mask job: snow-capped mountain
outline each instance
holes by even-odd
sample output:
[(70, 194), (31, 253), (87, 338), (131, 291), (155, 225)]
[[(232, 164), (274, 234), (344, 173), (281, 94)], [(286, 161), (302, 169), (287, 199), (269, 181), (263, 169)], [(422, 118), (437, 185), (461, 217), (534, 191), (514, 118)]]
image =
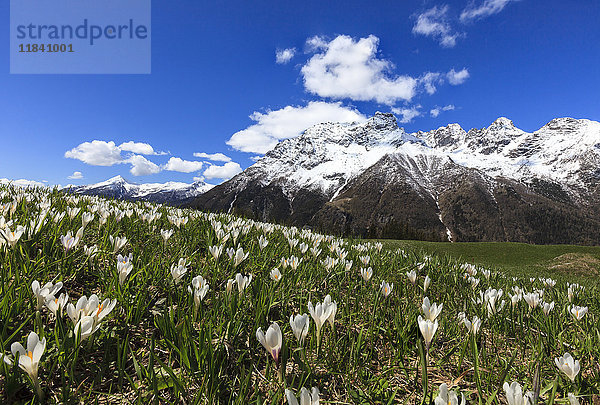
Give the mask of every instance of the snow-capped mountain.
[(79, 194), (96, 195), (112, 198), (130, 200), (141, 200), (162, 203), (168, 203), (177, 204), (185, 202), (204, 193), (215, 186), (200, 181), (189, 184), (180, 182), (152, 183), (138, 184), (129, 182), (121, 176), (117, 176), (99, 183), (81, 186), (67, 186), (65, 189)]
[(451, 124), (433, 131), (414, 134), (425, 140), (429, 146), (452, 157), (454, 161), (468, 167), (475, 167), (495, 176), (503, 176), (525, 182), (537, 178), (558, 182), (566, 187), (584, 190), (595, 186), (600, 176), (600, 123), (584, 119), (562, 118), (555, 119), (533, 133), (528, 133), (519, 129), (507, 118), (501, 117), (487, 128), (465, 131), (457, 124)]
[(378, 113), (364, 123), (323, 123), (307, 129), (301, 136), (283, 141), (247, 170), (197, 198), (192, 205), (202, 209), (237, 212), (264, 220), (272, 220), (301, 226), (308, 225), (336, 232), (362, 235), (460, 240), (508, 240), (544, 243), (600, 243), (600, 221), (594, 214), (600, 206), (600, 122), (567, 118), (556, 119), (531, 134), (520, 130), (507, 118), (499, 118), (486, 128), (466, 131), (455, 123), (432, 131), (409, 134), (399, 128), (393, 115)]

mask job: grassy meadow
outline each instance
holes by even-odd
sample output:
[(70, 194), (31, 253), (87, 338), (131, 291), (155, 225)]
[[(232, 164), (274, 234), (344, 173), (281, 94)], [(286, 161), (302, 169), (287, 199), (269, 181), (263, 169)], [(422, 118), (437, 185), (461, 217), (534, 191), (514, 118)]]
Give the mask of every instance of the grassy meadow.
[(490, 268), (496, 268), (503, 271), (507, 274), (518, 276), (540, 276), (553, 277), (573, 282), (577, 279), (592, 283), (600, 281), (600, 246), (554, 245), (535, 245), (522, 243), (500, 242), (471, 242), (457, 243), (414, 241), (382, 241), (387, 249), (399, 248), (419, 251), (425, 254), (446, 255), (454, 259)]
[(0, 195), (0, 403), (101, 404), (155, 403), (208, 404), (552, 404), (597, 403), (600, 384), (600, 289), (588, 277), (536, 270), (538, 264), (554, 258), (559, 247), (529, 250), (527, 246), (483, 244), (428, 244), (420, 242), (351, 241), (294, 228), (140, 202), (122, 202), (45, 191), (3, 187)]

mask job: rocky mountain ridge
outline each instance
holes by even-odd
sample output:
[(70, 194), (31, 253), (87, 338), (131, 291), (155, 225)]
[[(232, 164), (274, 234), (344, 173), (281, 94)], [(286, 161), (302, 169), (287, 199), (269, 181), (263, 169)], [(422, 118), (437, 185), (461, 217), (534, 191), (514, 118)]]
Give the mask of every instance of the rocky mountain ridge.
[(519, 129), (508, 119), (501, 117), (485, 128), (466, 131), (456, 123), (427, 132), (407, 133), (398, 126), (392, 114), (378, 113), (364, 123), (323, 123), (307, 129), (301, 136), (283, 141), (248, 169), (195, 199), (191, 206), (208, 210), (234, 212), (262, 220), (314, 227), (343, 234), (378, 237), (413, 237), (436, 240), (506, 240), (539, 243), (600, 243), (600, 221), (594, 215), (600, 207), (600, 122), (567, 118), (555, 119), (531, 134)]
[(93, 195), (97, 195), (110, 198), (129, 200), (140, 200), (160, 203), (179, 204), (190, 201), (208, 191), (214, 186), (201, 181), (195, 182), (190, 184), (179, 182), (153, 183), (137, 184), (128, 181), (121, 176), (116, 176), (103, 182), (88, 185), (78, 186), (69, 185), (64, 189), (78, 194)]

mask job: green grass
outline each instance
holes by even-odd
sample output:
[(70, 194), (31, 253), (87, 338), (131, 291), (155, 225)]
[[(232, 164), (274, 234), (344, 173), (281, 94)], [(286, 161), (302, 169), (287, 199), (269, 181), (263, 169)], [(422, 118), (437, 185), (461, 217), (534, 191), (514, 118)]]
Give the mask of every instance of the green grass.
[[(417, 241), (407, 240), (390, 241), (382, 240), (386, 247), (421, 251), (428, 254), (433, 254), (451, 257), (456, 260), (488, 267), (494, 267), (505, 271), (511, 275), (523, 277), (529, 276), (534, 277), (542, 276), (558, 278), (562, 280), (571, 280), (578, 279), (589, 282), (595, 282), (599, 280), (600, 266), (600, 246), (552, 245), (535, 245), (522, 243), (502, 242), (464, 242), (458, 243)], [(558, 257), (567, 254), (575, 254), (568, 257)], [(558, 267), (558, 263), (563, 265)]]

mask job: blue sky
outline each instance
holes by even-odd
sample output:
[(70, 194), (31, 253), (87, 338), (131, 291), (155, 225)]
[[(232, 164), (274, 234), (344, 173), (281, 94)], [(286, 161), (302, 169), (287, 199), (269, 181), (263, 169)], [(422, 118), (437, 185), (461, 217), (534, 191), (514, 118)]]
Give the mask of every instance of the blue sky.
[[(8, 37), (0, 43), (0, 135), (4, 152), (0, 161), (0, 178), (37, 180), (55, 184), (85, 184), (101, 181), (119, 174), (134, 182), (192, 181), (201, 177), (214, 185), (252, 164), (255, 159), (279, 141), (320, 120), (363, 119), (377, 111), (394, 112), (407, 131), (428, 130), (456, 122), (466, 129), (487, 126), (499, 116), (510, 117), (519, 128), (532, 132), (554, 118), (567, 116), (600, 120), (600, 2), (590, 0), (548, 1), (519, 0), (413, 1), (305, 1), (301, 2), (257, 1), (206, 2), (181, 0), (177, 2), (152, 1), (152, 73), (147, 75), (9, 75)], [(1, 2), (0, 20), (9, 21), (9, 2)], [(82, 178), (68, 179), (77, 171)]]

